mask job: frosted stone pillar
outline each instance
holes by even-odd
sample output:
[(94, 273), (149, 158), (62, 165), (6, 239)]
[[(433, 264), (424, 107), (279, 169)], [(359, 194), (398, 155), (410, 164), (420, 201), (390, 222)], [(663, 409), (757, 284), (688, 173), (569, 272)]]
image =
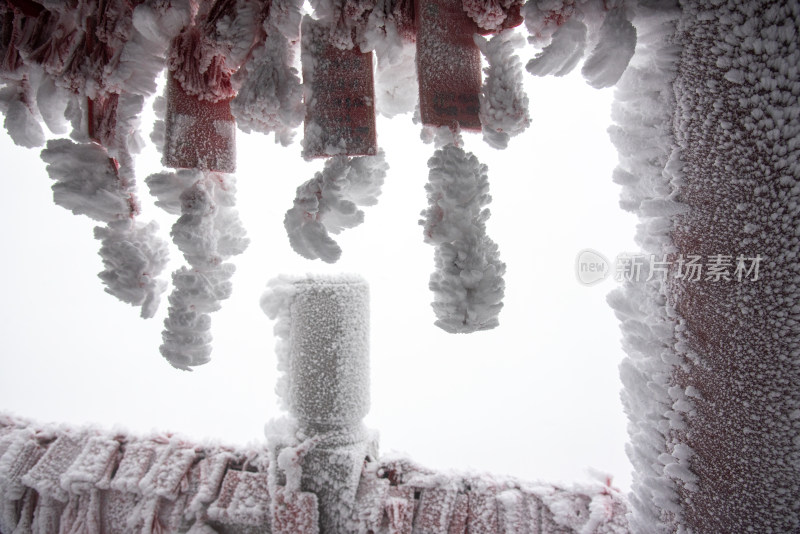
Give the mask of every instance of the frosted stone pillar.
[(305, 278), (283, 277), (272, 281), (261, 305), (270, 317), (278, 319), (275, 329), (280, 339), (278, 345), (279, 368), (286, 373), (277, 389), (292, 417), (290, 435), (269, 436), (273, 467), (271, 473), (273, 484), (287, 487), (287, 491), (312, 492), (317, 496), (320, 532), (343, 533), (355, 531), (357, 527), (351, 518), (365, 457), (377, 455), (377, 442), (361, 423), (369, 408), (369, 291), (367, 282), (356, 276), (317, 276)]
[(315, 433), (358, 426), (369, 409), (369, 287), (363, 279), (354, 277), (331, 279), (309, 279), (297, 281), (294, 285), (296, 293), (290, 307), (292, 320), (289, 337), (288, 383), (288, 405), (290, 413), (298, 420), (303, 428)]

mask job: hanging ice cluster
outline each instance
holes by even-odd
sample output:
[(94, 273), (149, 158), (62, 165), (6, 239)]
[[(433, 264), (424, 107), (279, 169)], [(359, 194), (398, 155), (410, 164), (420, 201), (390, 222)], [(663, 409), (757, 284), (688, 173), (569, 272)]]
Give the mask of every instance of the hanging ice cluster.
[(480, 119), (484, 139), (490, 146), (500, 149), (506, 148), (510, 137), (520, 134), (531, 124), (528, 109), (528, 98), (522, 87), (522, 64), (514, 50), (524, 44), (524, 39), (512, 30), (505, 30), (495, 35), (489, 40), (475, 33), (475, 41), (490, 65), (484, 69), (486, 76), (480, 97)]
[(298, 187), (293, 207), (286, 212), (284, 223), (292, 248), (303, 257), (310, 259), (321, 259), (328, 263), (335, 263), (341, 255), (342, 250), (329, 234), (337, 234), (346, 229), (355, 227), (364, 221), (364, 213), (358, 206), (370, 206), (376, 204), (388, 168), (384, 154), (381, 150), (377, 155), (356, 157), (335, 156), (326, 160), (323, 170), (317, 173), (313, 179)]
[(266, 35), (263, 42), (252, 50), (247, 61), (234, 77), (234, 83), (239, 85), (238, 93), (231, 103), (231, 110), (237, 120), (237, 126), (245, 132), (255, 131), (267, 134), (274, 132), (276, 141), (285, 146), (291, 143), (295, 130), (303, 121), (305, 110), (303, 103), (303, 90), (297, 70), (293, 67), (294, 45), (298, 42), (302, 3), (295, 0), (276, 0), (270, 4), (269, 14), (264, 21), (262, 30)]
[(521, 22), (520, 9), (524, 2), (521, 0), (462, 0), (462, 7), (469, 17), (484, 31), (500, 31), (515, 26)]
[(630, 8), (624, 0), (609, 2), (587, 0), (580, 2), (539, 0), (527, 2), (523, 9), (526, 26), (530, 34), (529, 42), (543, 49), (525, 66), (529, 72), (537, 76), (553, 75), (562, 76), (572, 71), (585, 56), (586, 50), (590, 50), (583, 64), (582, 73), (588, 84), (596, 88), (611, 87), (618, 81), (633, 55), (636, 44), (636, 29), (630, 21)]
[(242, 253), (249, 243), (234, 207), (235, 197), (235, 183), (232, 175), (194, 170), (182, 170), (175, 172), (165, 172), (152, 175), (146, 179), (152, 194), (158, 198), (158, 204), (167, 211), (180, 216), (172, 228), (171, 236), (189, 265), (174, 272), (172, 276), (174, 288), (169, 298), (168, 316), (165, 320), (161, 353), (174, 367), (185, 370), (207, 362), (211, 352), (210, 313), (220, 309), (220, 302), (230, 296), (232, 289), (230, 279), (235, 271), (235, 265), (224, 262), (234, 255)]
[(105, 284), (107, 292), (130, 304), (141, 307), (142, 317), (153, 317), (166, 284), (158, 278), (167, 260), (167, 245), (156, 235), (157, 225), (140, 222), (132, 156), (143, 146), (138, 131), (143, 99), (155, 90), (155, 77), (163, 68), (163, 57), (171, 34), (186, 20), (188, 3), (180, 2), (159, 6), (142, 5), (136, 10), (127, 2), (105, 2), (98, 11), (95, 3), (81, 0), (75, 5), (52, 2), (39, 12), (24, 13), (4, 4), (0, 9), (16, 29), (4, 45), (5, 62), (0, 67), (0, 75), (5, 86), (0, 92), (0, 107), (6, 114), (5, 125), (14, 142), (27, 147), (44, 145), (45, 135), (38, 123), (43, 122), (54, 134), (64, 134), (68, 130), (66, 118), (72, 123), (72, 141), (64, 139), (49, 142), (42, 154), (50, 175), (57, 182), (53, 187), (55, 203), (106, 224), (95, 229), (95, 237), (101, 241), (100, 253), (105, 268), (99, 275)]
[(47, 171), (51, 178), (57, 182), (53, 186), (55, 203), (77, 214), (85, 215), (108, 225), (95, 227), (95, 237), (103, 242), (100, 252), (105, 268), (99, 275), (106, 285), (106, 291), (123, 301), (135, 306), (141, 306), (142, 317), (153, 317), (165, 284), (157, 278), (166, 265), (168, 253), (166, 245), (156, 234), (158, 227), (155, 222), (144, 224), (133, 218), (137, 211), (129, 190), (121, 180), (111, 159), (105, 149), (94, 143), (75, 143), (66, 139), (48, 141), (47, 148), (42, 151), (42, 159), (48, 164)]
[(416, 91), (411, 90), (416, 84), (416, 72), (413, 19), (413, 2), (405, 0), (378, 0), (375, 6), (370, 13), (364, 30), (359, 39), (360, 51), (365, 52), (375, 51), (377, 62), (375, 77), (375, 89), (376, 111), (387, 117), (391, 117), (413, 111), (417, 103)]
[(490, 214), (486, 206), (490, 201), (487, 166), (480, 163), (474, 155), (453, 144), (447, 144), (436, 151), (429, 161), (429, 182), (426, 186), (429, 207), (422, 212), (425, 242), (435, 246), (435, 272), (431, 275), (430, 288), (434, 293), (433, 309), (437, 317), (436, 325), (450, 333), (463, 333), (494, 328), (499, 324), (498, 315), (503, 305), (505, 264), (500, 261), (498, 247), (486, 234), (485, 223)]

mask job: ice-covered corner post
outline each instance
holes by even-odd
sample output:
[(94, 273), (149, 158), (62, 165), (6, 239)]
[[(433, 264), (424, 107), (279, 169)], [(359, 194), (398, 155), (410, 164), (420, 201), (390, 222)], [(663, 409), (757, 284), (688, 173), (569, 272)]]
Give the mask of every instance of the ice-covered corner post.
[(353, 275), (326, 276), (309, 275), (305, 277), (281, 276), (271, 281), (261, 301), (265, 313), (276, 322), (278, 367), (283, 374), (278, 383), (277, 392), (290, 417), (268, 425), (267, 435), (273, 460), (270, 477), (274, 491), (289, 493), (308, 492), (315, 494), (318, 502), (320, 532), (351, 532), (355, 526), (351, 522), (354, 502), (365, 459), (377, 455), (377, 440), (363, 425), (362, 420), (369, 409), (369, 286), (363, 278)]

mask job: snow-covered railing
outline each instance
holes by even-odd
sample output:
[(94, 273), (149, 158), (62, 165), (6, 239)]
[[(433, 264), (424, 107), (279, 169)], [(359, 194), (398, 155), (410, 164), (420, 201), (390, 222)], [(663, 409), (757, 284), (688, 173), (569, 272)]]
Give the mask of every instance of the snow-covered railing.
[[(567, 487), (486, 475), (434, 472), (403, 458), (369, 458), (359, 464), (356, 489), (342, 530), (325, 530), (317, 521), (316, 494), (294, 488), (291, 481), (276, 483), (273, 477), (272, 451), (265, 448), (247, 448), (193, 443), (173, 435), (134, 436), (95, 429), (36, 424), (4, 415), (0, 422), (0, 533), (189, 532), (193, 534), (248, 532), (283, 534), (311, 534), (320, 532), (437, 533), (505, 534), (534, 532), (544, 534), (627, 532), (626, 503), (619, 491), (603, 483)], [(279, 467), (289, 462), (278, 457)]]

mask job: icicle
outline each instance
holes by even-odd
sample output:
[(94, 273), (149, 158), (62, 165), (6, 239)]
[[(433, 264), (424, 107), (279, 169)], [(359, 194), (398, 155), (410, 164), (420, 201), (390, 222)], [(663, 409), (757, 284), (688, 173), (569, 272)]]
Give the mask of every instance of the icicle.
[(364, 212), (357, 207), (376, 205), (388, 167), (383, 151), (379, 151), (378, 155), (349, 158), (345, 156), (336, 156), (327, 160), (322, 172), (318, 172), (313, 179), (298, 187), (293, 207), (287, 211), (284, 222), (292, 248), (303, 257), (310, 259), (321, 259), (328, 263), (335, 263), (341, 255), (341, 248), (328, 234), (337, 234), (346, 229), (355, 227), (364, 221)]
[(426, 187), (430, 207), (422, 212), (425, 241), (436, 246), (435, 259), (436, 270), (431, 276), (430, 287), (434, 294), (433, 308), (437, 317), (436, 325), (450, 333), (464, 333), (494, 328), (499, 324), (497, 317), (502, 307), (505, 265), (499, 258), (498, 246), (485, 234), (485, 222), (489, 216), (489, 210), (485, 207), (489, 202), (487, 167), (479, 162), (474, 155), (453, 144), (449, 144), (437, 150), (429, 161), (429, 182)]
[(506, 148), (510, 137), (520, 134), (531, 124), (528, 109), (528, 98), (522, 86), (522, 64), (514, 49), (524, 44), (524, 39), (512, 30), (506, 30), (497, 34), (488, 40), (476, 34), (475, 41), (490, 65), (484, 70), (486, 77), (480, 96), (480, 116), (484, 140), (492, 147), (500, 149)]

